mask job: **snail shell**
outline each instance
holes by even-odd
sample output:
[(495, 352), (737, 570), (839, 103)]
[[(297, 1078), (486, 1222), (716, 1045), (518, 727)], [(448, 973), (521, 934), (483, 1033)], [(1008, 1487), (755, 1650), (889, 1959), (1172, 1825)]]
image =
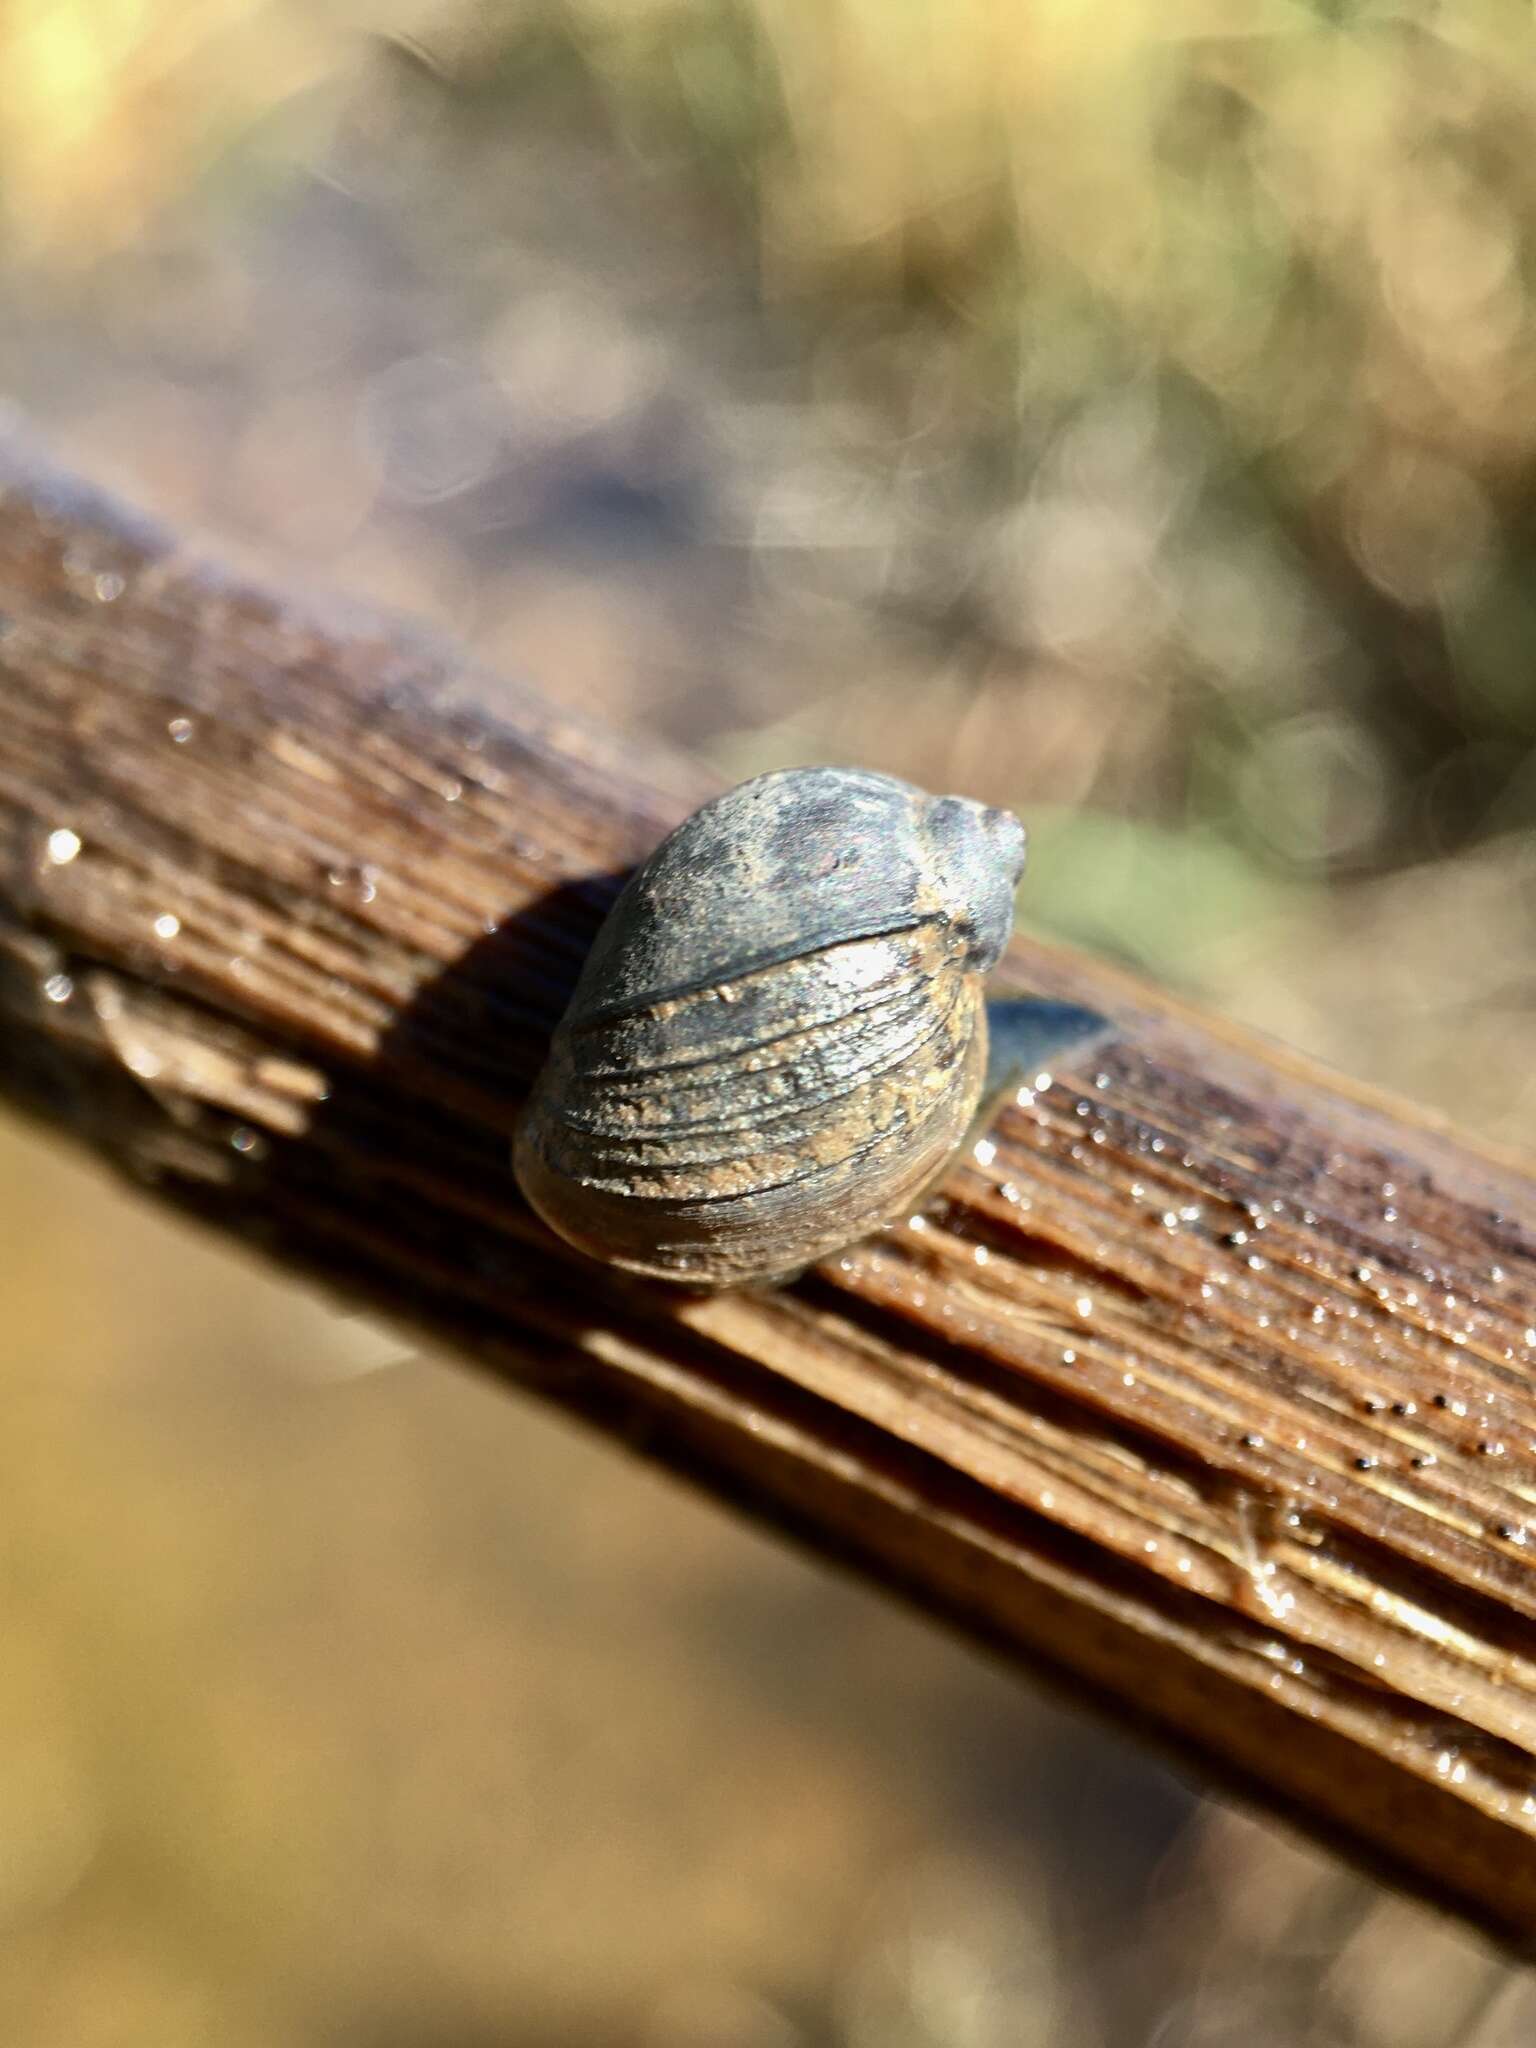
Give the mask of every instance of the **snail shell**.
[(987, 1052), (982, 980), (1007, 943), (1025, 836), (1013, 815), (868, 772), (816, 767), (769, 774), (743, 784), (692, 815), (629, 880), (599, 932), (518, 1130), (515, 1167), (526, 1198), (560, 1237), (620, 1267), (702, 1287), (787, 1275), (904, 1213), (935, 1180), (970, 1126), (982, 1088)]

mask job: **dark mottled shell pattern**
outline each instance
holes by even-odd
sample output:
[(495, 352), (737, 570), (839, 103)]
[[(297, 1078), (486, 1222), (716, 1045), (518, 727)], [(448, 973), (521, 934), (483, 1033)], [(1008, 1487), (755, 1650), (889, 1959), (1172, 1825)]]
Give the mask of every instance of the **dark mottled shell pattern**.
[(628, 882), (596, 941), (520, 1128), (516, 1165), (525, 1194), (554, 1229), (581, 1248), (625, 1267), (710, 1287), (786, 1274), (890, 1221), (926, 1191), (968, 1128), (981, 1088), (987, 1050), (981, 979), (1006, 944), (1024, 840), (1016, 819), (958, 798), (934, 798), (889, 777), (817, 768), (758, 777), (694, 814)]

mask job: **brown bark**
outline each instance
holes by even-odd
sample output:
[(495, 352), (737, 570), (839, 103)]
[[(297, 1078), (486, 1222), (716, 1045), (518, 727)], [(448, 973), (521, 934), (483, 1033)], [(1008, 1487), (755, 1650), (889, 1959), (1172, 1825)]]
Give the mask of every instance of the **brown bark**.
[(161, 538), (12, 457), (0, 506), (0, 1078), (9, 1096), (197, 1215), (432, 1332), (961, 1623), (1512, 1942), (1536, 1935), (1536, 1187), (1522, 1169), (1080, 956), (1016, 942), (1003, 977), (1016, 989), (1102, 1013), (1109, 1033), (1068, 1048), (1007, 1106), (924, 1215), (775, 1292), (685, 1297), (589, 1265), (550, 1240), (519, 1201), (507, 1161), (516, 1111), (613, 882), (705, 788), (678, 764), (623, 756), (532, 696), (506, 721), (457, 708), (476, 688), (444, 649), (370, 620), (321, 616), (206, 570)]

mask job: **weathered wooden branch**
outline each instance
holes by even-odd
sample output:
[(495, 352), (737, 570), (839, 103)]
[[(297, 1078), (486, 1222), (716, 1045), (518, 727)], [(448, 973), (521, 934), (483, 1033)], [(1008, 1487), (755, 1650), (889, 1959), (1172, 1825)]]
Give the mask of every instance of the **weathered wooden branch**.
[(512, 1121), (613, 882), (703, 790), (672, 763), (643, 764), (531, 697), (505, 722), (449, 707), (476, 687), (441, 650), (370, 622), (317, 616), (204, 569), (163, 539), (11, 458), (0, 504), (0, 1081), (10, 1096), (199, 1216), (414, 1322), (944, 1612), (1512, 1942), (1536, 1936), (1536, 1185), (1519, 1169), (1076, 955), (1019, 942), (1007, 970), (1016, 988), (1104, 1012), (1112, 1035), (1033, 1078), (925, 1215), (775, 1293), (686, 1298), (585, 1265), (540, 1231), (507, 1170)]

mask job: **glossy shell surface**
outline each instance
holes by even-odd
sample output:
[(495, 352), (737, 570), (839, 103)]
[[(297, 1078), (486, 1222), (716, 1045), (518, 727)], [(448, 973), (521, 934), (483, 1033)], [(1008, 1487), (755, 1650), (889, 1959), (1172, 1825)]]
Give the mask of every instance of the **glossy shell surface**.
[(630, 879), (598, 935), (518, 1130), (517, 1177), (534, 1208), (569, 1243), (620, 1266), (701, 1287), (787, 1275), (902, 1214), (937, 1178), (974, 1117), (987, 1059), (982, 979), (1006, 945), (1025, 843), (1013, 816), (870, 773), (826, 768), (783, 771), (744, 784), (692, 815)]

